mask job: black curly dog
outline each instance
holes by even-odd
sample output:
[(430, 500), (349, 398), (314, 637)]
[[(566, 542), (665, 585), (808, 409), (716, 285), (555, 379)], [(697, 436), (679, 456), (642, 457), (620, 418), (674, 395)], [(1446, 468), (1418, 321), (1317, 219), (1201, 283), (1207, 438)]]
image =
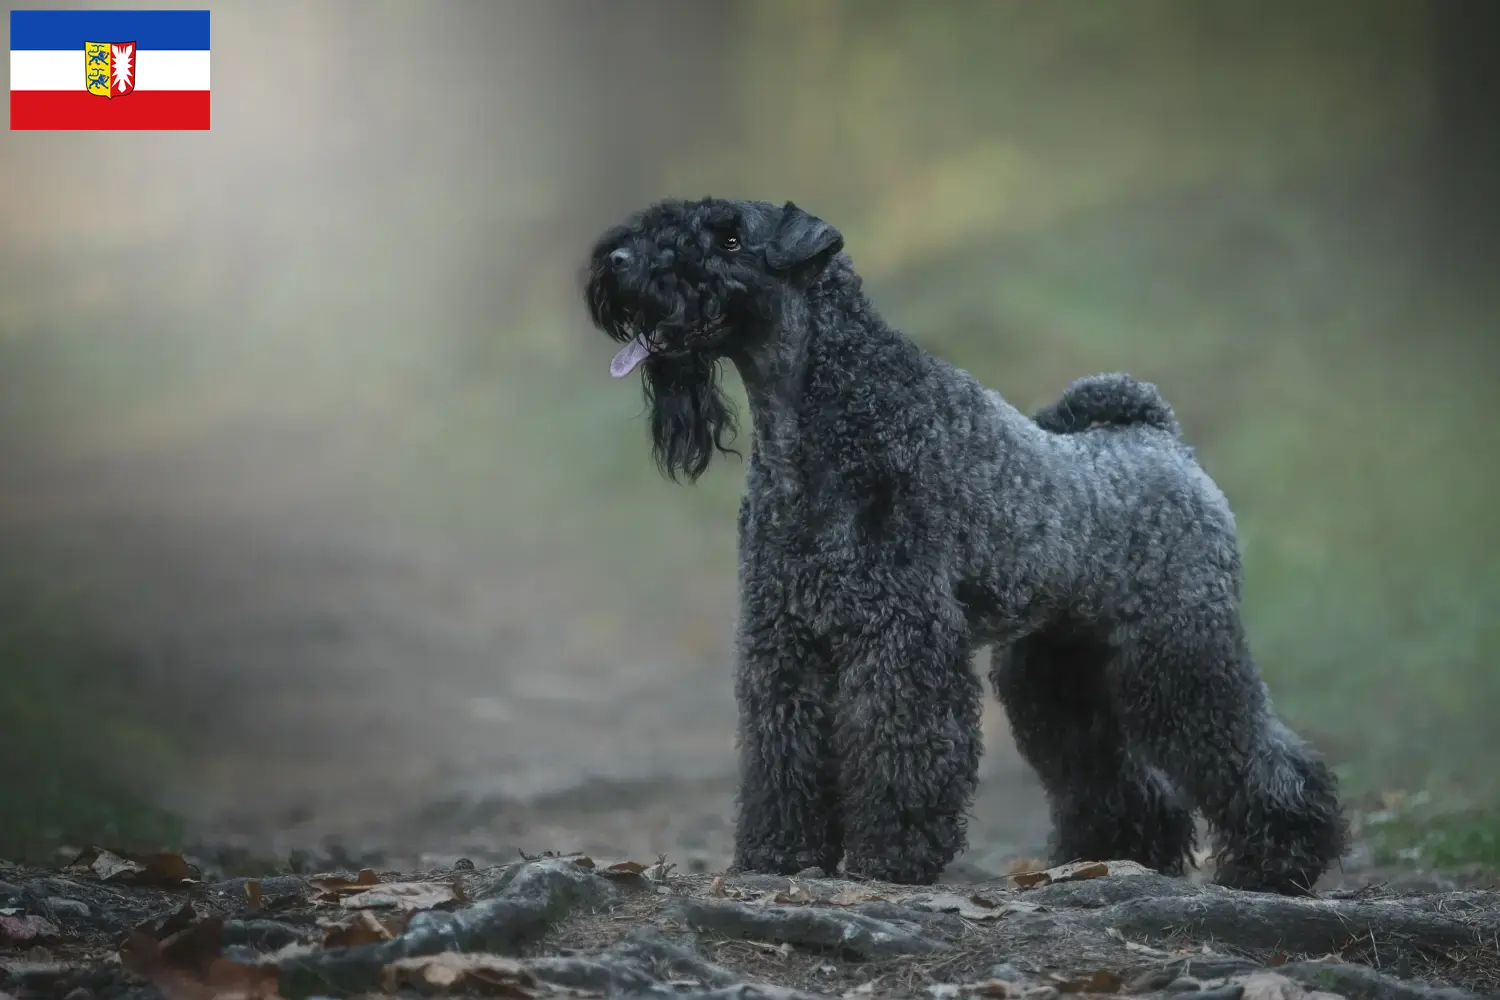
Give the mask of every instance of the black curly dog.
[(1115, 374), (1081, 380), (1034, 420), (887, 325), (868, 301), (835, 227), (789, 204), (708, 199), (652, 205), (601, 237), (588, 262), (586, 301), (595, 325), (624, 346), (611, 367), (617, 378), (643, 368), (654, 457), (666, 475), (698, 478), (716, 451), (730, 451), (735, 419), (720, 387), (721, 361), (733, 364), (746, 386), (754, 432), (739, 520), (741, 605), (736, 683), (742, 768), (735, 865), (783, 874), (814, 866), (900, 883), (930, 883), (963, 848), (980, 752), (981, 688), (969, 661), (977, 646), (995, 645), (993, 684), (1008, 713), (1020, 751), (1042, 778), (1052, 803), (1055, 859), (1131, 859), (1167, 873), (1180, 873), (1195, 844), (1191, 808), (1201, 809), (1215, 832), (1222, 885), (1301, 894), (1339, 857), (1347, 837), (1332, 773), (1277, 717), (1246, 643), (1240, 615), (1241, 570), (1232, 515), (1223, 496), (1182, 441), (1172, 411), (1152, 386)]

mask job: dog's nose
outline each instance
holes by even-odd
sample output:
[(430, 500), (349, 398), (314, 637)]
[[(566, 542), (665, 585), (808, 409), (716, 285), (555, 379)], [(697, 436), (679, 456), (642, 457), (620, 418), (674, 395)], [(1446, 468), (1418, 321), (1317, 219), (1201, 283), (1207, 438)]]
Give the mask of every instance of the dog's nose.
[(629, 250), (623, 248), (619, 248), (609, 252), (608, 259), (613, 266), (617, 268), (623, 267), (630, 262), (632, 256)]

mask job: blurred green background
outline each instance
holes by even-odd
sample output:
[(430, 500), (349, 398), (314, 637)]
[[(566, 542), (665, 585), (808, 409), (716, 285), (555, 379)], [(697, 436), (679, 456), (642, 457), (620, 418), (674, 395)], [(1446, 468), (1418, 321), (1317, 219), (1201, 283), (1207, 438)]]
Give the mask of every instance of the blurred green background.
[(61, 840), (169, 841), (225, 812), (274, 826), (292, 801), (412, 795), (489, 776), (554, 788), (613, 767), (671, 775), (705, 754), (729, 769), (728, 639), (733, 619), (733, 524), (742, 466), (724, 462), (694, 489), (669, 487), (650, 468), (637, 389), (606, 378), (610, 347), (578, 308), (578, 267), (594, 234), (650, 198), (712, 194), (795, 201), (838, 224), (877, 304), (914, 337), (1030, 409), (1089, 371), (1124, 370), (1159, 384), (1237, 511), (1245, 554), (1249, 632), (1286, 717), (1334, 757), (1356, 804), (1393, 791), (1418, 792), (1436, 816), (1467, 816), (1443, 859), (1500, 858), (1489, 814), (1500, 800), (1500, 561), (1494, 181), (1493, 71), (1472, 40), (1494, 26), (1491, 5), (1398, 0), (1077, 2), (836, 0), (358, 3), (214, 4), (214, 129), (208, 134), (7, 134), (0, 165), (0, 754), (5, 758), (0, 854), (35, 852)]

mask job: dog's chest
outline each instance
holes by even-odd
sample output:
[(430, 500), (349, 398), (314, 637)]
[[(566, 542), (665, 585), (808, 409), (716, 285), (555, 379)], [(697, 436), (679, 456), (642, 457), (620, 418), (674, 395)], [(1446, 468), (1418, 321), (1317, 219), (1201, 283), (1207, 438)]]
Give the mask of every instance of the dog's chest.
[(800, 481), (752, 475), (741, 509), (740, 528), (740, 577), (745, 599), (761, 611), (791, 618), (818, 634), (831, 635), (868, 617), (868, 602), (859, 600), (859, 581), (867, 579), (879, 558), (860, 526), (860, 505), (812, 477)]

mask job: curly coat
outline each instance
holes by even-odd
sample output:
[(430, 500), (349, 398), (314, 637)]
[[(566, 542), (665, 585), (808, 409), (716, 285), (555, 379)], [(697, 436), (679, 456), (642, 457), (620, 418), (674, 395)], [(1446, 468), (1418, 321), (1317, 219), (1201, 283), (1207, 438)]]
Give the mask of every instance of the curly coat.
[(1178, 874), (1194, 846), (1193, 808), (1207, 816), (1219, 850), (1218, 881), (1231, 887), (1304, 893), (1340, 854), (1347, 839), (1334, 777), (1318, 755), (1279, 721), (1246, 642), (1241, 616), (1241, 563), (1228, 502), (1182, 440), (1174, 413), (1153, 387), (1116, 374), (1081, 380), (1034, 418), (889, 326), (866, 297), (836, 228), (792, 205), (706, 199), (655, 204), (603, 235), (590, 256), (585, 297), (595, 325), (622, 344), (615, 375), (643, 368), (654, 455), (665, 474), (696, 479), (732, 438), (735, 418), (718, 381), (722, 361), (740, 373), (754, 429), (739, 525), (741, 607), (736, 677), (741, 775), (735, 864), (746, 869), (787, 874), (814, 866), (900, 883), (931, 883), (965, 846), (965, 815), (978, 779), (981, 688), (969, 661), (977, 646), (994, 646), (992, 683), (1008, 714), (1018, 748), (1045, 784), (1054, 820), (1054, 859), (1130, 859)]

